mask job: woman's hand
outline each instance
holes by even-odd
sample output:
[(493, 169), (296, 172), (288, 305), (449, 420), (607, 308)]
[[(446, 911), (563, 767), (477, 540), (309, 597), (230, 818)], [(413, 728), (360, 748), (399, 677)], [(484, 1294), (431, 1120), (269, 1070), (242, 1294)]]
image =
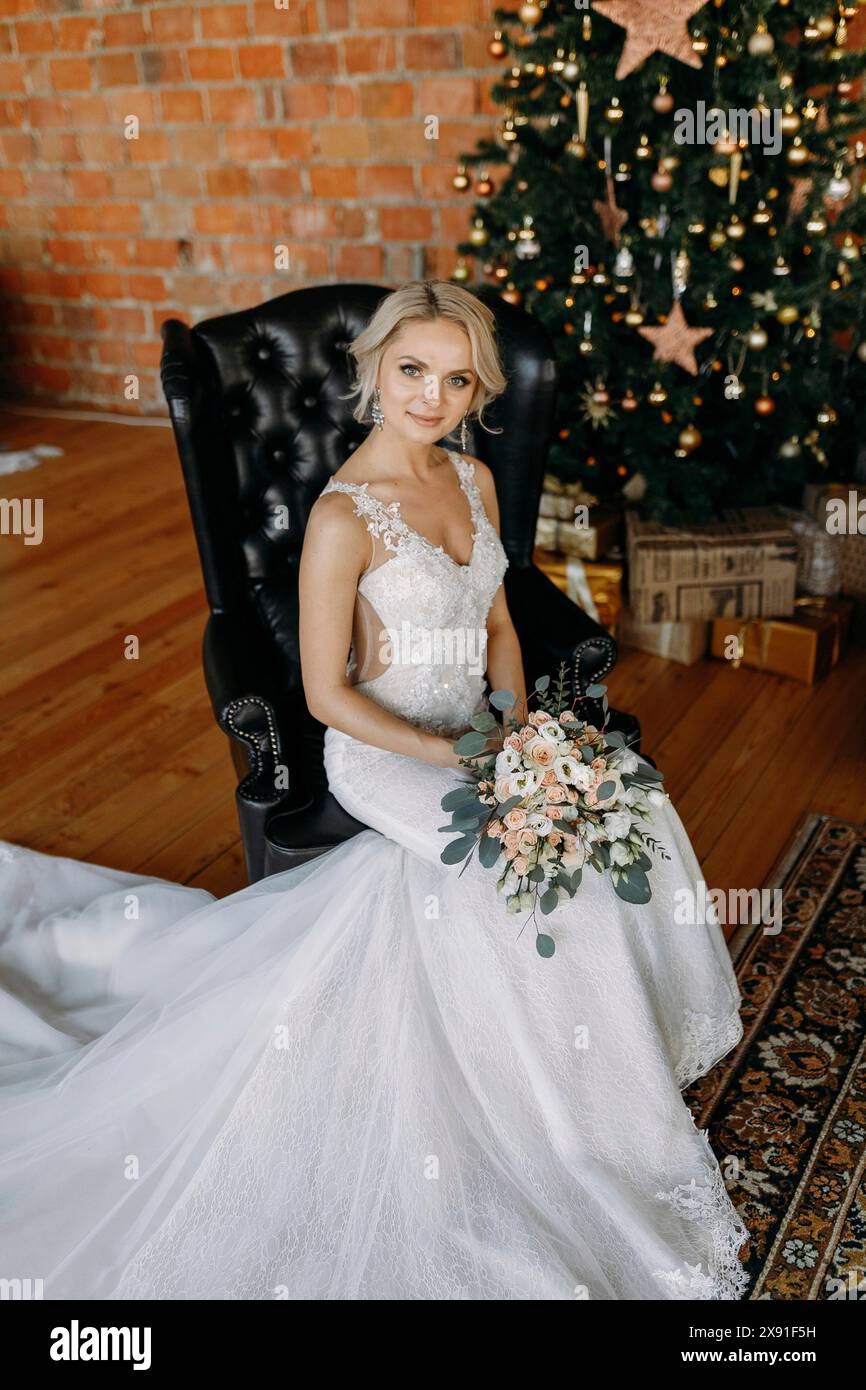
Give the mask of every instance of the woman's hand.
[[(454, 744), (458, 740), (436, 736), (432, 748), (432, 756), (430, 760), (438, 766), (445, 768), (466, 768), (466, 763), (461, 761), (461, 756), (466, 756), (454, 752)], [(474, 764), (478, 758), (500, 753), (502, 746), (501, 736), (495, 735), (488, 738), (484, 749), (481, 754), (476, 755), (470, 760), (470, 764)]]

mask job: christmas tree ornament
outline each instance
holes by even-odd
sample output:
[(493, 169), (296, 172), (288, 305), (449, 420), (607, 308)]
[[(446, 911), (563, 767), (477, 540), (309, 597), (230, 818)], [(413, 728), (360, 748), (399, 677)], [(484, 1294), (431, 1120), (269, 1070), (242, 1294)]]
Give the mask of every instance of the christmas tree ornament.
[(814, 182), (812, 178), (806, 177), (792, 178), (792, 191), (789, 202), (789, 220), (800, 213), (804, 209), (813, 190)]
[(834, 173), (827, 185), (825, 195), (830, 200), (834, 202), (842, 202), (848, 197), (851, 191), (851, 182), (844, 173), (842, 161), (838, 161), (834, 169)]
[(746, 342), (750, 349), (758, 351), (765, 349), (768, 343), (768, 336), (765, 330), (759, 324), (754, 324), (747, 334)]
[(692, 35), (691, 43), (693, 51), (700, 56), (705, 55), (709, 48), (709, 42), (705, 35), (702, 34)]
[(724, 245), (727, 239), (724, 230), (720, 227), (716, 227), (710, 232), (708, 240), (711, 250), (718, 250)]
[(741, 174), (743, 167), (743, 152), (737, 147), (730, 156), (728, 188), (729, 186), (729, 202), (732, 206), (736, 202)]
[(576, 59), (576, 54), (571, 51), (562, 71), (562, 75), (565, 80), (571, 83), (577, 80), (580, 74), (580, 69)]
[(605, 117), (610, 123), (617, 124), (623, 119), (625, 113), (620, 104), (618, 97), (613, 97), (605, 108)]
[(518, 16), (522, 23), (528, 28), (535, 27), (539, 22), (542, 17), (543, 10), (539, 4), (530, 2), (521, 4), (518, 11)]
[(754, 401), (754, 411), (760, 416), (764, 417), (768, 416), (774, 412), (776, 407), (773, 399), (768, 394), (762, 394)]
[(745, 224), (734, 214), (726, 226), (725, 230), (728, 237), (733, 240), (740, 240), (745, 236), (747, 228)]
[(666, 192), (670, 190), (673, 181), (672, 176), (660, 163), (651, 177), (651, 185), (654, 191), (659, 192)]
[(680, 433), (678, 437), (678, 442), (681, 449), (688, 453), (692, 452), (699, 447), (702, 442), (702, 436), (696, 427), (690, 424), (685, 427)]
[(852, 93), (854, 84), (846, 78), (842, 78), (837, 82), (836, 89), (836, 93), (840, 98), (845, 99), (849, 97)]
[(779, 123), (782, 133), (788, 135), (794, 135), (799, 131), (801, 124), (801, 118), (790, 103), (786, 103), (781, 115)]
[(620, 407), (625, 412), (630, 413), (634, 411), (638, 408), (639, 402), (629, 387), (621, 400)]
[(523, 220), (523, 225), (517, 235), (516, 256), (522, 260), (535, 258), (540, 252), (541, 248), (533, 228), (533, 218), (526, 213)]
[(708, 177), (713, 184), (718, 187), (723, 187), (727, 186), (729, 175), (729, 169), (725, 166), (714, 165), (708, 171)]
[(802, 144), (802, 139), (799, 135), (794, 138), (793, 143), (789, 146), (786, 155), (787, 162), (794, 166), (801, 166), (809, 160), (810, 156), (810, 151)]
[(489, 239), (489, 234), (481, 218), (476, 218), (469, 232), (468, 237), (469, 241), (475, 246), (480, 247), (486, 245)]
[(469, 277), (469, 269), (465, 259), (460, 257), (451, 273), (450, 279), (458, 283), (464, 283), (468, 281)]
[(550, 64), (550, 71), (555, 74), (561, 73), (565, 65), (565, 52), (563, 48), (558, 48), (555, 57)]
[(781, 277), (786, 276), (790, 274), (790, 267), (781, 253), (775, 260), (772, 267), (772, 274)]
[(505, 45), (501, 31), (496, 30), (493, 37), (488, 44), (488, 51), (491, 56), (497, 59), (504, 57), (507, 51), (506, 43)]
[(829, 404), (825, 404), (819, 411), (817, 415), (817, 423), (822, 427), (834, 426), (838, 420), (838, 415), (834, 408)]
[(687, 287), (691, 268), (690, 258), (683, 247), (674, 258), (672, 251), (672, 281), (675, 298), (679, 299), (682, 294)]
[(740, 255), (735, 255), (730, 258), (729, 263), (731, 269), (736, 273), (741, 273), (745, 268), (745, 261)]
[(667, 400), (668, 396), (666, 391), (660, 382), (656, 381), (647, 398), (650, 404), (657, 406), (664, 404)]
[(866, 340), (862, 340), (857, 344), (856, 352), (858, 359), (862, 362), (866, 363)]
[(693, 349), (715, 331), (710, 327), (695, 328), (688, 325), (679, 299), (675, 299), (666, 322), (660, 326), (639, 328), (638, 332), (654, 347), (653, 361), (674, 363), (693, 375), (699, 371)]
[(718, 154), (728, 157), (739, 149), (738, 141), (732, 138), (729, 131), (725, 130), (722, 135), (715, 143), (714, 148)]
[(588, 385), (584, 389), (580, 396), (582, 418), (595, 430), (607, 428), (614, 416), (614, 412), (610, 404), (610, 398), (602, 382), (594, 388)]
[(570, 139), (565, 147), (565, 153), (577, 159), (581, 160), (585, 159), (587, 152), (587, 146), (575, 133)]
[(509, 114), (501, 124), (499, 130), (500, 139), (505, 143), (510, 143), (516, 141), (518, 136), (513, 117)]
[(606, 181), (606, 200), (594, 200), (593, 207), (600, 220), (604, 237), (615, 245), (619, 245), (621, 229), (628, 219), (627, 212), (617, 206), (613, 181), (609, 175)]
[(750, 35), (747, 41), (747, 50), (752, 57), (766, 57), (771, 55), (775, 48), (775, 42), (768, 30), (766, 24), (762, 19), (754, 33)]
[(452, 186), (459, 191), (463, 191), (469, 187), (469, 178), (467, 174), (465, 165), (460, 164), (457, 171), (452, 179)]
[(643, 0), (595, 0), (594, 11), (626, 30), (626, 37), (615, 75), (618, 82), (637, 68), (653, 53), (662, 52), (691, 67), (701, 67), (700, 57), (694, 52), (686, 25), (687, 21), (704, 6), (706, 0)]
[(582, 81), (576, 94), (577, 131), (578, 139), (585, 144), (587, 139), (589, 104), (589, 95), (586, 82)]
[(475, 193), (480, 198), (487, 198), (491, 196), (493, 192), (493, 183), (486, 171), (483, 171), (480, 175), (475, 185)]
[(799, 316), (799, 312), (795, 304), (787, 304), (779, 307), (776, 313), (776, 317), (779, 322), (784, 325), (789, 325), (797, 322)]
[(614, 262), (614, 276), (621, 279), (631, 277), (634, 272), (634, 260), (632, 254), (627, 245), (622, 245), (617, 251)]
[(635, 157), (640, 160), (646, 160), (653, 157), (653, 150), (646, 135), (642, 134), (638, 145), (635, 149)]
[(825, 40), (834, 35), (836, 28), (836, 22), (832, 15), (821, 15), (814, 22), (818, 37)]
[(860, 257), (860, 250), (850, 233), (845, 235), (839, 254), (844, 260), (851, 261), (857, 261)]
[(667, 89), (666, 80), (662, 79), (659, 90), (653, 97), (651, 103), (654, 110), (660, 114), (667, 114), (673, 109), (674, 103), (674, 99), (671, 93)]
[(772, 212), (768, 209), (765, 200), (760, 199), (752, 217), (752, 222), (757, 225), (766, 225), (770, 223), (772, 219)]
[(779, 457), (784, 459), (791, 460), (799, 458), (802, 454), (802, 450), (798, 436), (792, 436), (781, 444), (779, 450)]
[(501, 291), (501, 298), (510, 304), (518, 306), (522, 300), (522, 294), (510, 280), (505, 288)]

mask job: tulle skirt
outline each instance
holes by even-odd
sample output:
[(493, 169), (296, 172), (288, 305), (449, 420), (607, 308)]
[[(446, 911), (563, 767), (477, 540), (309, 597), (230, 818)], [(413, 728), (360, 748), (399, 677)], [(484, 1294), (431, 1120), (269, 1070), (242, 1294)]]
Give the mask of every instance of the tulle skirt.
[(748, 1285), (738, 1254), (747, 1233), (727, 1194), (716, 1158), (680, 1093), (738, 1041), (740, 996), (721, 930), (712, 917), (696, 926), (676, 925), (673, 896), (700, 879), (699, 866), (674, 808), (664, 807), (652, 827), (672, 857), (656, 863), (652, 903), (630, 907), (590, 870), (575, 898), (542, 920), (558, 944), (551, 960), (537, 955), (532, 925), (506, 913), (492, 873), (472, 861), (464, 873), (442, 864), (441, 798), (458, 776), (327, 730), (326, 767), (331, 790), (369, 829), (318, 858), (217, 901), (201, 890), (0, 845), (0, 1199), (4, 1228), (1, 1278), (40, 1281), (45, 1299), (735, 1299)]

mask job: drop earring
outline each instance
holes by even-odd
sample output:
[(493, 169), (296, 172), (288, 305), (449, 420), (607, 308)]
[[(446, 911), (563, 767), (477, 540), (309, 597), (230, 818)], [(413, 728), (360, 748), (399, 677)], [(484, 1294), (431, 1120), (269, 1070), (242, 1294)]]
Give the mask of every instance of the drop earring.
[(462, 419), (460, 436), (461, 450), (465, 453), (468, 443), (468, 436), (467, 417), (465, 413)]
[(371, 408), (371, 413), (373, 421), (379, 430), (383, 429), (385, 418), (381, 404), (380, 391), (378, 386), (374, 389)]

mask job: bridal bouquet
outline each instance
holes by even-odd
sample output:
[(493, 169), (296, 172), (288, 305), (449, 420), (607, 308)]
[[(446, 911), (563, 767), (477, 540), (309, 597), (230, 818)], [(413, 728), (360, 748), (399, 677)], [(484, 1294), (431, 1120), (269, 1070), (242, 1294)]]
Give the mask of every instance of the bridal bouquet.
[[(609, 875), (616, 893), (628, 903), (643, 904), (651, 899), (649, 850), (670, 858), (644, 827), (652, 819), (652, 808), (664, 805), (663, 774), (628, 749), (622, 733), (605, 730), (609, 716), (605, 685), (589, 686), (585, 698), (601, 698), (605, 724), (601, 729), (579, 718), (566, 703), (566, 668), (562, 664), (554, 693), (548, 695), (550, 676), (540, 677), (519, 718), (514, 718), (516, 699), (510, 691), (492, 691), (488, 703), (503, 712), (503, 727), (488, 709), (473, 716), (470, 729), (454, 746), (462, 765), (470, 768), (473, 777), (445, 795), (440, 805), (451, 814), (451, 823), (440, 830), (459, 833), (442, 851), (441, 858), (447, 865), (469, 860), (477, 847), (480, 864), (500, 872), (496, 888), (505, 895), (508, 912), (515, 913), (527, 908), (549, 914), (561, 901), (575, 896), (586, 865)], [(536, 927), (536, 947), (544, 958), (554, 954), (554, 940)], [(539, 707), (529, 714), (528, 703), (535, 695)]]

